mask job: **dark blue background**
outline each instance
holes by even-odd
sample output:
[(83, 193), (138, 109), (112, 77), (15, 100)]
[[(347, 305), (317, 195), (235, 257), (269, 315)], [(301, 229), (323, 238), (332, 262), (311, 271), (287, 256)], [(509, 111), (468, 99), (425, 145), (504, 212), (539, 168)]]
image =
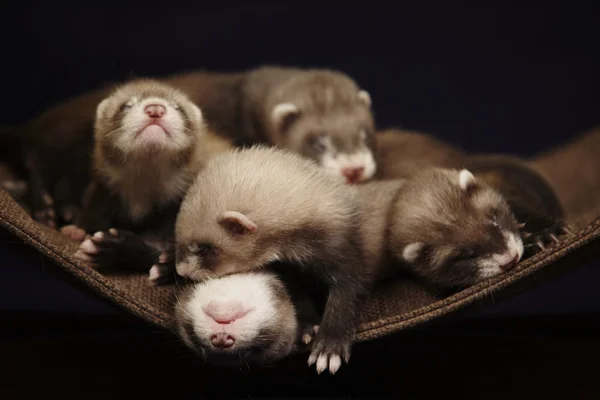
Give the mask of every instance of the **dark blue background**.
[[(289, 65), (333, 67), (349, 74), (371, 93), (380, 127), (397, 126), (431, 132), (473, 151), (497, 151), (529, 155), (561, 143), (599, 122), (600, 89), (597, 14), (593, 2), (569, 2), (567, 6), (546, 5), (540, 8), (512, 5), (507, 2), (488, 2), (484, 5), (457, 7), (439, 1), (428, 7), (411, 2), (385, 6), (375, 2), (281, 3), (196, 2), (183, 6), (174, 2), (104, 3), (22, 1), (3, 4), (1, 104), (1, 123), (22, 123), (57, 101), (95, 87), (107, 81), (135, 76), (161, 75), (194, 68), (237, 70), (267, 63)], [(0, 247), (2, 274), (0, 281), (0, 308), (58, 309), (103, 312), (104, 308), (35, 269), (20, 265), (19, 259)], [(556, 283), (491, 309), (487, 313), (580, 311), (600, 280), (592, 267)], [(585, 307), (600, 308), (592, 302)]]

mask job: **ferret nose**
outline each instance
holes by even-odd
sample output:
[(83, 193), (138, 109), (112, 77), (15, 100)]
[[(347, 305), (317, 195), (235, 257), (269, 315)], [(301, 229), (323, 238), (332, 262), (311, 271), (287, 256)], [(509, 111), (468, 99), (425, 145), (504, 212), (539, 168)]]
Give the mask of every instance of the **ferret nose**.
[(166, 108), (163, 106), (159, 104), (148, 104), (144, 109), (145, 113), (152, 118), (161, 118), (166, 112)]
[(351, 168), (344, 168), (341, 173), (345, 176), (348, 183), (353, 183), (359, 180), (361, 177), (364, 171), (364, 167), (355, 167)]
[(219, 348), (228, 348), (232, 346), (235, 342), (235, 338), (232, 336), (224, 332), (220, 332), (212, 335), (210, 339), (213, 346)]
[(243, 317), (247, 314), (249, 310), (244, 310), (243, 305), (239, 302), (232, 301), (222, 302), (213, 301), (206, 306), (204, 310), (206, 314), (219, 324), (229, 324)]
[(519, 256), (517, 254), (513, 260), (506, 264), (500, 267), (504, 271), (508, 271), (514, 268), (517, 264), (519, 260)]

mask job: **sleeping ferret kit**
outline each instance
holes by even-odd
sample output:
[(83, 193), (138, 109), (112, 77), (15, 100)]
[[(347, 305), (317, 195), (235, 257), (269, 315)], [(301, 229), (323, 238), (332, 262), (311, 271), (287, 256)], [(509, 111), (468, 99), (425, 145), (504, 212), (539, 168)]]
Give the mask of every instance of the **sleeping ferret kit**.
[(429, 132), (397, 127), (404, 114), (398, 105), (396, 123), (381, 124), (378, 116), (393, 107), (360, 77), (343, 68), (258, 64), (230, 70), (202, 69), (191, 64), (98, 84), (46, 105), (22, 123), (5, 124), (0, 131), (0, 225), (7, 240), (22, 242), (67, 276), (83, 291), (92, 291), (128, 312), (172, 333), (194, 355), (211, 365), (274, 364), (291, 354), (306, 353), (306, 366), (332, 375), (352, 364), (352, 345), (434, 321), (470, 306), (506, 296), (541, 282), (546, 276), (576, 268), (595, 256), (600, 234), (600, 130), (589, 127), (552, 146), (540, 146), (525, 157), (513, 140), (514, 151), (472, 151), (464, 144)]

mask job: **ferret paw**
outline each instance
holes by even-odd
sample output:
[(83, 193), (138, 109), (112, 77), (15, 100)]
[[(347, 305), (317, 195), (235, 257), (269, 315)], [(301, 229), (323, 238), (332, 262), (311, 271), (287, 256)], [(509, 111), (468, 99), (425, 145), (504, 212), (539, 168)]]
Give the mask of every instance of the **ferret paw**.
[(44, 193), (41, 198), (42, 207), (37, 210), (33, 211), (33, 216), (34, 220), (51, 228), (56, 228), (57, 222), (56, 214), (54, 210), (54, 204), (52, 198), (48, 193)]
[(158, 263), (153, 265), (150, 270), (148, 278), (150, 284), (156, 286), (166, 284), (172, 282), (174, 279), (174, 270), (173, 266), (169, 261), (167, 253), (162, 253), (159, 257)]
[(351, 341), (344, 339), (327, 339), (317, 336), (312, 346), (312, 350), (308, 360), (308, 365), (311, 366), (316, 363), (316, 370), (318, 375), (327, 369), (329, 369), (330, 374), (335, 374), (341, 366), (342, 360), (348, 363), (350, 358)]
[(112, 228), (107, 231), (99, 231), (90, 237), (86, 238), (81, 244), (75, 256), (83, 261), (89, 262), (98, 267), (113, 265), (119, 261), (125, 237), (118, 232), (116, 228)]
[(519, 228), (521, 229), (521, 236), (525, 247), (528, 248), (543, 251), (554, 244), (560, 243), (559, 237), (563, 235), (573, 235), (573, 229), (567, 224), (563, 222), (556, 222), (553, 226), (538, 232), (533, 233), (526, 230), (526, 224), (519, 224)]
[(63, 226), (60, 230), (61, 233), (69, 238), (74, 241), (81, 242), (88, 236), (84, 230), (75, 225), (65, 225), (67, 226)]

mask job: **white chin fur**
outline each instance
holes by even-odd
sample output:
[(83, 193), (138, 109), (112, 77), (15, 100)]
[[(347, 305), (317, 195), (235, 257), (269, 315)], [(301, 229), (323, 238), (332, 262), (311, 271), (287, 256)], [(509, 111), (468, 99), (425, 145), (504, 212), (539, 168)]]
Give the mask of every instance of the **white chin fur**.
[(338, 177), (345, 182), (346, 180), (343, 174), (343, 170), (347, 168), (364, 168), (361, 178), (356, 182), (362, 182), (371, 179), (376, 171), (376, 164), (371, 150), (366, 147), (352, 154), (344, 153), (338, 153), (335, 157), (327, 150), (321, 159), (321, 166), (329, 173), (334, 176)]
[(479, 262), (479, 273), (481, 279), (485, 279), (502, 274), (504, 271), (501, 267), (508, 264), (517, 257), (519, 261), (523, 255), (524, 247), (521, 238), (512, 233), (504, 233), (508, 250), (504, 253), (499, 254), (495, 254), (490, 257)]
[[(234, 351), (249, 346), (260, 332), (261, 327), (273, 324), (273, 320), (276, 316), (275, 302), (270, 281), (271, 277), (263, 273), (245, 273), (232, 275), (195, 284), (192, 295), (186, 303), (182, 305), (185, 311), (193, 320), (194, 331), (200, 341), (210, 348), (211, 344), (210, 337), (217, 332), (224, 332), (235, 338), (235, 343), (229, 350)], [(238, 304), (247, 312), (244, 316), (228, 324), (217, 324), (206, 312), (209, 308), (209, 303), (213, 307), (221, 305)]]
[[(151, 148), (158, 148), (175, 151), (186, 148), (190, 143), (190, 139), (184, 132), (185, 127), (184, 122), (179, 113), (171, 104), (164, 99), (163, 98), (148, 98), (133, 104), (123, 119), (122, 124), (122, 133), (116, 141), (116, 146), (125, 153), (140, 151)], [(148, 104), (157, 104), (165, 107), (166, 111), (160, 120), (164, 130), (169, 131), (169, 136), (164, 132), (160, 132), (158, 127), (153, 127), (145, 128), (143, 133), (136, 137), (136, 133), (152, 119), (145, 114), (144, 109)]]

